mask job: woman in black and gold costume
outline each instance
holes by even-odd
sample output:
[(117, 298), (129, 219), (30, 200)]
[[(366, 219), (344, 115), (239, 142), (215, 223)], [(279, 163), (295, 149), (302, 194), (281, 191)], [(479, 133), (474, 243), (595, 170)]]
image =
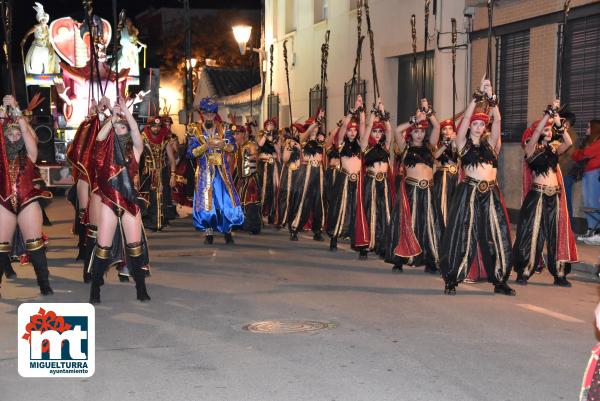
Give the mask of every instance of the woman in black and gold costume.
[(523, 198), (516, 238), (513, 248), (513, 260), (518, 284), (525, 285), (541, 259), (545, 241), (548, 255), (547, 262), (548, 270), (554, 277), (554, 285), (565, 287), (572, 286), (566, 277), (569, 273), (570, 265), (578, 260), (577, 250), (569, 219), (562, 175), (558, 164), (559, 155), (567, 151), (572, 145), (571, 138), (564, 128), (558, 113), (561, 104), (557, 99), (552, 106), (548, 106), (542, 119), (534, 123), (523, 135), (522, 144), (526, 150), (523, 168)]
[[(494, 292), (506, 295), (515, 295), (515, 291), (506, 284), (511, 271), (511, 248), (510, 225), (496, 178), (501, 139), (500, 113), (489, 80), (484, 79), (466, 110), (458, 130), (456, 141), (465, 178), (457, 187), (451, 203), (441, 247), (442, 271), (445, 282), (445, 293), (449, 295), (455, 294), (457, 285), (467, 276), (478, 251), (480, 252), (489, 281), (494, 284)], [(484, 138), (489, 117), (487, 113), (475, 113), (476, 104), (485, 100), (491, 109), (493, 120), (490, 138)]]
[(458, 181), (458, 151), (455, 141), (456, 135), (454, 122), (451, 118), (440, 122), (440, 141), (438, 149), (435, 153), (435, 157), (437, 162), (434, 177), (434, 196), (443, 220), (443, 224), (446, 224), (449, 208), (449, 204), (451, 200)]
[[(405, 174), (397, 194), (398, 198), (393, 213), (393, 219), (386, 242), (386, 262), (393, 264), (393, 271), (401, 273), (403, 264), (415, 266), (425, 266), (425, 272), (436, 274), (439, 270), (439, 245), (443, 227), (441, 219), (441, 214), (434, 199), (433, 182), (434, 150), (439, 138), (439, 125), (431, 108), (426, 99), (422, 99), (420, 108), (410, 122), (400, 125), (396, 131), (396, 141), (400, 150)], [(429, 127), (428, 119), (433, 126), (430, 136), (426, 140), (426, 131)], [(419, 246), (415, 248), (412, 239), (413, 234)], [(410, 246), (401, 246), (405, 240), (410, 240)]]
[(323, 199), (324, 187), (323, 159), (325, 136), (321, 129), (324, 117), (324, 112), (320, 111), (316, 119), (310, 119), (305, 122), (306, 130), (300, 134), (300, 142), (302, 146), (302, 164), (299, 170), (295, 186), (292, 186), (292, 191), (290, 202), (291, 219), (289, 222), (290, 240), (294, 241), (298, 240), (297, 232), (302, 230), (310, 218), (314, 241), (323, 241), (322, 232), (325, 219), (325, 215)]
[(392, 194), (389, 183), (389, 152), (392, 135), (389, 120), (389, 113), (386, 113), (382, 102), (378, 101), (376, 108), (372, 110), (366, 128), (367, 135), (361, 136), (360, 140), (363, 151), (363, 162), (365, 170), (364, 186), (363, 191), (364, 196), (363, 200), (364, 208), (369, 225), (369, 251), (374, 252), (381, 257), (385, 256), (385, 233), (391, 218)]
[(257, 140), (259, 156), (258, 165), (258, 179), (260, 186), (261, 194), (262, 216), (267, 219), (267, 224), (273, 224), (275, 220), (277, 208), (277, 193), (279, 186), (280, 171), (281, 167), (280, 160), (280, 150), (278, 134), (276, 128), (276, 122), (273, 118), (265, 121), (263, 125), (264, 131), (258, 131)]
[(284, 129), (283, 134), (284, 140), (282, 144), (282, 157), (283, 167), (281, 172), (279, 188), (277, 194), (277, 202), (276, 225), (281, 228), (288, 226), (292, 218), (292, 212), (290, 208), (291, 200), (292, 188), (296, 188), (298, 172), (301, 164), (302, 150), (299, 140), (299, 135), (303, 130), (303, 126), (299, 124), (294, 124), (290, 127)]

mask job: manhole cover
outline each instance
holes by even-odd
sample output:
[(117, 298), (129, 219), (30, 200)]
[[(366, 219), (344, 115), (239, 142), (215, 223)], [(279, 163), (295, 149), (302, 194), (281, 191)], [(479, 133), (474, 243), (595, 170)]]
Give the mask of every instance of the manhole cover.
[(293, 333), (308, 332), (320, 330), (332, 327), (334, 326), (330, 323), (310, 320), (271, 320), (265, 321), (257, 322), (244, 326), (244, 329), (254, 333), (290, 334)]

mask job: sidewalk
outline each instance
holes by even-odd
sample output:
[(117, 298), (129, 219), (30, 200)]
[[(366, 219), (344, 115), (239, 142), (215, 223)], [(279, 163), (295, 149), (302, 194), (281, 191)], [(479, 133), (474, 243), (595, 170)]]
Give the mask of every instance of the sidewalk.
[(596, 246), (588, 245), (582, 242), (577, 241), (577, 246), (580, 263), (572, 265), (572, 268), (576, 271), (589, 274), (595, 276), (597, 279), (600, 269), (600, 246)]

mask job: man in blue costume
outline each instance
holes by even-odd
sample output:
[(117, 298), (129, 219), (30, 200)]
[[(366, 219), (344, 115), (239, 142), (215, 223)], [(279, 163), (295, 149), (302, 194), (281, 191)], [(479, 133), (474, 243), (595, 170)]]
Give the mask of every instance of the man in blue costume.
[(235, 141), (231, 130), (225, 128), (218, 117), (218, 106), (211, 98), (205, 98), (200, 101), (199, 109), (201, 116), (201, 122), (189, 125), (188, 157), (197, 159), (196, 176), (196, 185), (193, 203), (193, 223), (196, 229), (206, 232), (205, 244), (212, 244), (214, 230), (224, 234), (226, 243), (231, 244), (233, 240), (231, 233), (232, 227), (242, 225), (244, 221), (244, 216), (236, 190), (233, 184), (227, 159), (227, 155), (236, 151)]

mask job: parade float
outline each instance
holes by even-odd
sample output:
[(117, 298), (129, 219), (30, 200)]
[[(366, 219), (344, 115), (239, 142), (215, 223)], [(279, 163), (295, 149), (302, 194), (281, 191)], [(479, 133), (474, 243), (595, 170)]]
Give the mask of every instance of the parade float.
[[(114, 29), (108, 21), (96, 15), (90, 15), (82, 22), (69, 17), (63, 17), (51, 21), (42, 4), (37, 2), (34, 6), (37, 23), (26, 34), (21, 43), (27, 98), (27, 102), (39, 92), (43, 100), (33, 111), (33, 125), (39, 140), (40, 156), (37, 163), (48, 187), (67, 187), (73, 183), (69, 166), (65, 155), (78, 127), (87, 115), (93, 99), (98, 100), (104, 95), (114, 102), (118, 92), (121, 96), (128, 97), (130, 92), (139, 84), (140, 68), (139, 64), (140, 52), (147, 47), (138, 40), (138, 31), (129, 19), (125, 19), (123, 24), (119, 24), (120, 44), (116, 59), (106, 51)], [(138, 102), (143, 97), (143, 93), (131, 101)], [(30, 36), (34, 39), (26, 50), (26, 46)], [(120, 70), (114, 71), (116, 64)]]

